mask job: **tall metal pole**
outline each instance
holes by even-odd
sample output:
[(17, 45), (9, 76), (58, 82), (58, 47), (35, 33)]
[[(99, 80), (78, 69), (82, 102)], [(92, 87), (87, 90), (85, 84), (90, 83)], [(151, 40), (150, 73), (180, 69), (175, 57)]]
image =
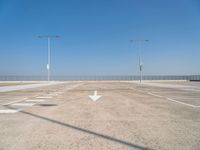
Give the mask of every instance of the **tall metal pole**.
[(141, 51), (141, 47), (142, 41), (139, 41), (139, 63), (140, 77), (140, 84), (142, 81), (142, 64)]
[(45, 36), (37, 36), (40, 38), (47, 38), (47, 42), (48, 52), (47, 56), (48, 54), (47, 58), (48, 56), (47, 65), (47, 73), (48, 71), (47, 76), (47, 80), (50, 81), (51, 79), (51, 38), (60, 38), (60, 36), (56, 35), (47, 35)]
[(142, 69), (143, 69), (142, 60), (141, 52), (142, 42), (147, 42), (150, 40), (130, 40), (130, 42), (138, 42), (138, 47), (139, 45), (138, 49), (139, 53), (139, 64), (140, 78), (140, 83), (141, 83), (143, 78)]
[(51, 54), (50, 41), (50, 37), (48, 37), (48, 62), (47, 66), (48, 74), (48, 81), (50, 81), (50, 76), (51, 62)]

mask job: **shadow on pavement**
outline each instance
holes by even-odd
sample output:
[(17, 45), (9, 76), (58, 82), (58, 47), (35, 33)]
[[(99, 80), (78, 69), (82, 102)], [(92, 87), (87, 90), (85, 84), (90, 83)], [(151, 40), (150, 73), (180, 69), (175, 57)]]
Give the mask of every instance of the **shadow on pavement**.
[(20, 111), (21, 113), (35, 117), (41, 119), (48, 121), (52, 123), (53, 123), (63, 126), (76, 130), (80, 131), (81, 132), (87, 133), (88, 134), (97, 136), (97, 137), (112, 141), (113, 142), (114, 142), (125, 145), (129, 147), (141, 150), (150, 150), (149, 148), (137, 145), (126, 141), (122, 140), (106, 135), (102, 134), (92, 131), (82, 128), (72, 125), (62, 122), (42, 116), (35, 114), (24, 111)]

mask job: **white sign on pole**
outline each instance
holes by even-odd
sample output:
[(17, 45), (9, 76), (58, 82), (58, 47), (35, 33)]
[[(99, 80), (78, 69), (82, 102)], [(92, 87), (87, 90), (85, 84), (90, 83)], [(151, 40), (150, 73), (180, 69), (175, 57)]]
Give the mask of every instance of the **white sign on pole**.
[(47, 70), (51, 69), (50, 68), (49, 64), (47, 64)]

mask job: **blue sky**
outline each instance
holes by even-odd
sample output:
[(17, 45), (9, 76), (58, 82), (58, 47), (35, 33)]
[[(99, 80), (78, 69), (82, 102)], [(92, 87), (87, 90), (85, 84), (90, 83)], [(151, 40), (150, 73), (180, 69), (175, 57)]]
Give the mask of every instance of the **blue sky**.
[(83, 0), (0, 0), (0, 75), (46, 75), (47, 53), (47, 41), (44, 39), (38, 39), (37, 35), (51, 35), (58, 34), (62, 38), (52, 40), (52, 75), (136, 75), (139, 73), (138, 64), (138, 44), (130, 43), (130, 39), (147, 39), (151, 41), (142, 45), (143, 73), (149, 75), (163, 75), (200, 74), (200, 2), (197, 0)]

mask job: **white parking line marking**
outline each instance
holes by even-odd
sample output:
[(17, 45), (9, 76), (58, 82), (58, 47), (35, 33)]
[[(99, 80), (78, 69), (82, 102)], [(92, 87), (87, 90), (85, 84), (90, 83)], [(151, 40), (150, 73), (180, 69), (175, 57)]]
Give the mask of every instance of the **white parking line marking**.
[(57, 96), (59, 94), (49, 94), (49, 96)]
[(0, 110), (0, 114), (3, 113), (15, 113), (20, 111), (21, 110), (9, 109), (3, 109), (5, 110)]
[(26, 100), (28, 98), (22, 98), (24, 99), (13, 101), (8, 103), (2, 104), (3, 106), (10, 105), (14, 103), (20, 102)]
[(42, 102), (46, 100), (41, 99), (31, 99), (29, 100), (25, 100), (28, 102)]
[(62, 94), (64, 92), (54, 92), (57, 94)]
[(165, 98), (170, 101), (171, 101), (182, 104), (188, 106), (195, 108), (200, 107), (200, 106), (197, 106), (186, 103), (175, 100), (170, 98)]
[(184, 105), (189, 106), (195, 108), (199, 108), (200, 106), (198, 106), (186, 103), (175, 100), (170, 98), (161, 96), (161, 95), (154, 94), (150, 92), (146, 93), (148, 94), (156, 97), (163, 98), (165, 98), (170, 101), (178, 103)]
[(37, 103), (16, 103), (11, 105), (18, 106), (32, 106), (36, 104)]
[(53, 97), (51, 97), (35, 97), (38, 99), (49, 99)]
[(161, 98), (162, 97), (164, 97), (156, 94), (154, 94), (150, 92), (148, 92), (148, 94), (153, 96)]

